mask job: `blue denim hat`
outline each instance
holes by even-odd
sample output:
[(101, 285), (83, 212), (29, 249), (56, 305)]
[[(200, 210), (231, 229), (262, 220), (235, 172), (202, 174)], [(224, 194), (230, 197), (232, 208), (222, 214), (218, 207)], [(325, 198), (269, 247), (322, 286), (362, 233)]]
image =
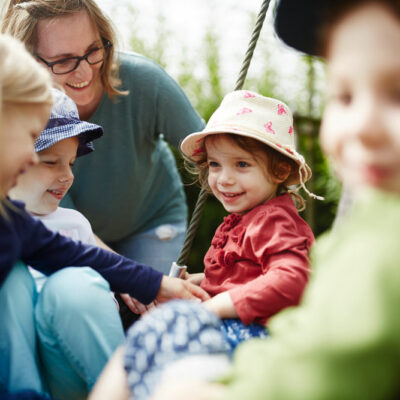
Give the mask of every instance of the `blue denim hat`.
[(99, 138), (103, 134), (103, 130), (100, 126), (80, 120), (77, 107), (73, 101), (64, 93), (56, 89), (52, 89), (54, 102), (51, 111), (50, 118), (46, 127), (35, 142), (35, 151), (39, 152), (48, 148), (60, 141), (68, 138), (78, 136), (79, 142), (77, 153), (77, 157), (90, 153), (94, 150), (92, 140)]

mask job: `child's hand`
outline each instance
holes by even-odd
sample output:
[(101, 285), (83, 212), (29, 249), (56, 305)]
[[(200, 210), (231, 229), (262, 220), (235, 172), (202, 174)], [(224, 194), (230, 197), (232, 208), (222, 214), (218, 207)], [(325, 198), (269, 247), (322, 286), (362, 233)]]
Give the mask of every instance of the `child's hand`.
[(191, 274), (187, 272), (185, 272), (183, 279), (187, 280), (187, 281), (199, 286), (204, 278), (205, 274), (203, 273), (199, 273)]
[(192, 300), (199, 299), (202, 301), (208, 300), (210, 297), (207, 292), (198, 286), (193, 284), (192, 283), (182, 279), (163, 276), (160, 288), (156, 298), (156, 302), (165, 302), (175, 298), (185, 299)]
[(208, 309), (216, 314), (221, 318), (239, 318), (235, 308), (228, 291), (219, 294), (208, 300), (204, 302), (204, 306)]
[(155, 303), (153, 302), (147, 305), (145, 305), (140, 302), (134, 298), (127, 294), (120, 294), (120, 296), (131, 311), (136, 314), (143, 314), (155, 307)]

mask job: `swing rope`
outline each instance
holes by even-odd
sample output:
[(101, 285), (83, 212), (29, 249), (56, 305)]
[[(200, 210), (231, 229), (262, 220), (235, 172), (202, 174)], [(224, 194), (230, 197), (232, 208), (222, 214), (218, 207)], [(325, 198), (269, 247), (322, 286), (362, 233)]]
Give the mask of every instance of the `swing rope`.
[[(189, 255), (196, 232), (199, 226), (202, 212), (207, 199), (208, 193), (202, 188), (200, 192), (188, 227), (182, 249), (176, 263), (179, 266), (184, 266), (187, 264)], [(271, 0), (264, 0), (255, 25), (242, 65), (235, 87), (234, 91), (242, 89), (254, 52), (265, 18)]]

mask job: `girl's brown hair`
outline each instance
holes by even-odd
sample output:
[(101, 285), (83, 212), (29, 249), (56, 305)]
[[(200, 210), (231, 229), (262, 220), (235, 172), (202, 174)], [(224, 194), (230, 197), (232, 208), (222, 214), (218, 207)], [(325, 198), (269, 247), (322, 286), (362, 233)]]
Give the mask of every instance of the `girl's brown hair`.
[[(223, 137), (231, 141), (245, 151), (251, 154), (264, 169), (266, 175), (279, 182), (276, 195), (278, 196), (285, 193), (290, 193), (299, 211), (305, 210), (305, 200), (298, 194), (296, 190), (289, 188), (285, 182), (289, 180), (292, 176), (296, 174), (299, 168), (298, 164), (293, 160), (281, 153), (261, 142), (255, 139), (243, 136), (228, 133), (224, 134), (210, 135), (205, 137), (203, 144), (204, 149), (206, 149), (205, 145), (206, 141), (214, 140)], [(208, 183), (208, 169), (207, 154), (205, 150), (196, 162), (184, 155), (186, 169), (193, 175), (194, 175), (200, 184), (207, 192), (212, 193)]]
[(98, 6), (93, 0), (9, 0), (4, 2), (2, 13), (1, 32), (10, 34), (23, 42), (31, 54), (35, 54), (37, 47), (37, 25), (39, 20), (46, 19), (51, 19), (73, 14), (84, 10), (86, 11), (104, 43), (110, 42), (113, 45), (107, 49), (101, 71), (101, 80), (105, 91), (110, 98), (114, 98), (118, 95), (124, 95), (128, 92), (116, 89), (122, 83), (118, 76), (119, 68), (119, 64), (115, 60), (115, 49), (117, 44), (116, 35), (111, 22), (104, 14)]

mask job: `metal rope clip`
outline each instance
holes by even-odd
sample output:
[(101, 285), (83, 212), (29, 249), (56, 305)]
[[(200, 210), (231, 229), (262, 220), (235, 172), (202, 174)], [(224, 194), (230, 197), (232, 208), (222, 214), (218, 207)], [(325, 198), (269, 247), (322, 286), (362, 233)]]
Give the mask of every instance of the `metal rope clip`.
[(183, 278), (187, 270), (187, 266), (181, 266), (176, 263), (177, 262), (172, 262), (171, 268), (169, 273), (169, 277)]

